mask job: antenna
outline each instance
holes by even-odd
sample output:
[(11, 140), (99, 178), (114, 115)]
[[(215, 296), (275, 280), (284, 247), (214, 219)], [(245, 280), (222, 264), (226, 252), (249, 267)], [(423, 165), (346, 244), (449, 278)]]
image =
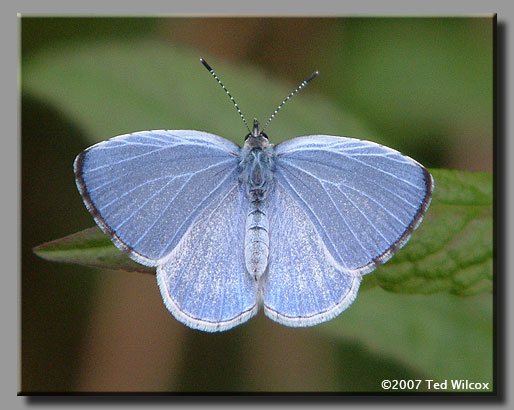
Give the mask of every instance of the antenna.
[(262, 133), (267, 126), (268, 126), (271, 121), (277, 114), (283, 105), (290, 99), (298, 92), (301, 90), (311, 81), (317, 76), (319, 75), (319, 70), (318, 72), (317, 70), (313, 73), (305, 80), (294, 90), (287, 96), (275, 110), (265, 124), (261, 131)]
[(239, 107), (235, 100), (230, 93), (223, 84), (214, 72), (213, 70), (207, 62), (202, 58), (200, 58), (201, 63), (205, 66), (205, 67), (216, 80), (226, 93), (229, 97), (243, 121), (250, 134), (252, 133), (248, 125), (246, 120)]

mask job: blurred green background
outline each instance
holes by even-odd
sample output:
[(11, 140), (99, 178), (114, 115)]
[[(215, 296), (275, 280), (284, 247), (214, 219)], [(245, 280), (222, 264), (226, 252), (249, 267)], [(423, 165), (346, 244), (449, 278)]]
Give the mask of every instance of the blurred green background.
[(260, 315), (236, 329), (220, 334), (204, 334), (181, 325), (166, 311), (153, 275), (96, 270), (44, 261), (33, 254), (31, 247), (95, 225), (76, 190), (72, 166), (75, 156), (92, 143), (132, 131), (163, 128), (205, 130), (242, 143), (246, 130), (226, 95), (197, 60), (205, 57), (236, 99), (247, 118), (265, 121), (284, 97), (317, 68), (322, 74), (282, 110), (266, 131), (273, 142), (308, 134), (330, 134), (374, 140), (399, 150), (429, 167), (492, 172), (493, 124), (493, 20), (490, 16), (467, 18), (58, 18), (20, 17), (21, 38), (22, 261), (21, 390), (25, 392), (74, 391), (326, 391), (358, 392), (381, 391), (381, 379), (460, 379), (492, 383), (492, 353), (493, 341), (492, 294), (458, 298), (449, 294), (401, 295), (377, 289), (361, 290), (355, 304), (333, 321), (312, 328), (293, 329), (278, 325)]

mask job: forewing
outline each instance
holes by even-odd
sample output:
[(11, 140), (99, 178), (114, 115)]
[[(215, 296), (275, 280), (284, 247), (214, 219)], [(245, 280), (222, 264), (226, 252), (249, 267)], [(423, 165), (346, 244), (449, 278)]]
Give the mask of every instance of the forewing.
[(414, 160), (396, 151), (372, 142), (348, 138), (317, 135), (296, 138), (276, 145), (276, 181), (295, 200), (311, 221), (331, 256), (348, 272), (364, 274), (370, 272), (379, 264), (389, 259), (395, 251), (405, 244), (412, 232), (419, 224), (429, 205), (433, 188), (433, 179), (426, 169)]
[(257, 312), (256, 281), (246, 272), (244, 258), (244, 242), (246, 213), (248, 209), (248, 202), (244, 196), (244, 192), (239, 186), (235, 186), (223, 197), (209, 205), (162, 265), (158, 266), (157, 273), (158, 284), (166, 307), (181, 322), (193, 328), (206, 331), (221, 331), (229, 329), (248, 320)]
[(139, 132), (117, 137), (90, 147), (77, 157), (74, 165), (77, 185), (87, 207), (103, 231), (110, 236), (116, 246), (126, 252), (139, 263), (155, 266), (172, 251), (205, 207), (224, 195), (237, 183), (238, 145), (215, 135), (196, 131), (174, 131), (160, 130)]
[(270, 260), (263, 287), (263, 300), (265, 315), (282, 324), (295, 327), (310, 326), (332, 319), (349, 306), (355, 300), (362, 275), (349, 273), (339, 265), (328, 252), (312, 221), (298, 203), (280, 184), (276, 184), (271, 196), (269, 205), (270, 223)]

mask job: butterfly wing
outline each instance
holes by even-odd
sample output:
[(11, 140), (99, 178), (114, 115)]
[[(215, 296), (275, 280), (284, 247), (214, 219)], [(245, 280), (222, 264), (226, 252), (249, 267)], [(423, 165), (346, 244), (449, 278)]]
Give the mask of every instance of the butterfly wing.
[(244, 255), (245, 220), (248, 209), (248, 203), (240, 186), (235, 185), (226, 195), (209, 205), (162, 265), (157, 268), (157, 279), (164, 302), (170, 312), (180, 321), (193, 328), (206, 331), (220, 331), (227, 330), (246, 321), (257, 313), (257, 284), (246, 271)]
[(115, 245), (137, 262), (155, 267), (175, 248), (183, 236), (205, 208), (228, 192), (237, 184), (237, 169), (239, 148), (236, 144), (215, 135), (196, 131), (174, 131), (161, 130), (139, 132), (113, 138), (90, 147), (78, 156), (74, 165), (77, 185), (87, 207), (103, 231), (110, 236)]
[(275, 149), (276, 156), (275, 185), (270, 197), (270, 261), (262, 292), (265, 315), (278, 322), (290, 326), (311, 326), (335, 317), (350, 305), (355, 298), (363, 275), (391, 257), (393, 253), (405, 243), (414, 229), (418, 226), (430, 202), (433, 185), (432, 176), (417, 162), (393, 150), (371, 142), (347, 138), (326, 136), (308, 136), (293, 139), (277, 145)]
[(430, 203), (434, 182), (429, 172), (417, 162), (394, 150), (372, 142), (349, 138), (319, 135), (295, 138), (276, 145), (276, 180), (308, 216), (332, 258), (349, 273), (367, 274), (378, 265), (388, 260), (394, 252), (404, 245), (421, 221)]
[(270, 196), (269, 208), (270, 220), (270, 259), (262, 290), (264, 312), (270, 318), (282, 324), (295, 327), (310, 326), (332, 319), (349, 306), (355, 298), (361, 281), (361, 275), (352, 275), (340, 266), (329, 254), (320, 235), (308, 215), (299, 205), (298, 201), (288, 193), (281, 184), (276, 184)]

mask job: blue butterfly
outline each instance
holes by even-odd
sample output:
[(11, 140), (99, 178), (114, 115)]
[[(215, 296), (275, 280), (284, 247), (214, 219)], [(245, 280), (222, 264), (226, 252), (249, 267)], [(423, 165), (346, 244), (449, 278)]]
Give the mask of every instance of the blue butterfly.
[(111, 239), (115, 245), (141, 264), (157, 267), (157, 281), (166, 307), (181, 322), (192, 328), (210, 332), (229, 330), (256, 315), (261, 305), (267, 317), (284, 325), (296, 327), (311, 326), (332, 319), (348, 307), (356, 297), (362, 277), (386, 261), (403, 246), (420, 223), (430, 203), (434, 182), (429, 172), (416, 161), (394, 150), (372, 142), (357, 139), (324, 135), (301, 136), (273, 146), (263, 131), (284, 103), (316, 76), (316, 71), (287, 97), (274, 112), (262, 130), (255, 119), (251, 131), (235, 101), (208, 64), (200, 59), (229, 96), (249, 131), (242, 148), (227, 139), (205, 132), (189, 130), (161, 130), (137, 132), (116, 137), (88, 148), (77, 157), (74, 164), (77, 185), (86, 206), (99, 226)]

